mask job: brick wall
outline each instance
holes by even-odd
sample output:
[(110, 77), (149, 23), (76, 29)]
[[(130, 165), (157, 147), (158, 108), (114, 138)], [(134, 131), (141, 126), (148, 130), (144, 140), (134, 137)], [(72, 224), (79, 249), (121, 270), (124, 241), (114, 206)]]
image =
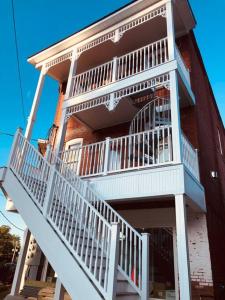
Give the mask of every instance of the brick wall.
[[(224, 128), (211, 88), (193, 33), (190, 34), (178, 40), (177, 42), (187, 65), (191, 72), (191, 78), (192, 86), (196, 99), (196, 105), (192, 114), (196, 116), (195, 124), (196, 128), (194, 128), (193, 122), (186, 126), (186, 130), (189, 130), (190, 138), (193, 143), (197, 142), (199, 147), (200, 171), (201, 182), (205, 188), (206, 196), (207, 213), (206, 215), (210, 252), (212, 264), (213, 279), (215, 290), (215, 299), (225, 299), (225, 292), (224, 288), (225, 282), (225, 262), (224, 258), (225, 248), (225, 186), (225, 161), (219, 150), (218, 141), (218, 135), (217, 130), (220, 130), (222, 138), (223, 147), (225, 150), (224, 137)], [(215, 179), (211, 177), (211, 171), (217, 171), (219, 176)]]
[(188, 240), (189, 248), (190, 270), (192, 283), (193, 297), (199, 296), (202, 294), (213, 295), (212, 286), (213, 288), (212, 274), (211, 261), (209, 249), (208, 233), (207, 229), (206, 220), (206, 215), (201, 213), (194, 213), (189, 210), (188, 213), (188, 221), (187, 219), (188, 227)]

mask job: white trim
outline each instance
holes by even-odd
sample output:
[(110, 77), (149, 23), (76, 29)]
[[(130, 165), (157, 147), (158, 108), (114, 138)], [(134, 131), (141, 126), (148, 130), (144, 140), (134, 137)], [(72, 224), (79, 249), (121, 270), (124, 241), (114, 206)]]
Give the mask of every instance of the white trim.
[(83, 138), (74, 138), (76, 139), (69, 140), (69, 141), (65, 143), (65, 150), (69, 150), (71, 145), (78, 144), (84, 145), (83, 144)]
[[(65, 151), (70, 150), (70, 146), (78, 144), (78, 145), (80, 144), (79, 156), (77, 160), (76, 174), (79, 175), (80, 166), (82, 157), (82, 150), (83, 140), (85, 139), (81, 138), (76, 138), (74, 139), (73, 139), (65, 143)], [(66, 163), (70, 163), (70, 159), (66, 161), (68, 162)], [(75, 152), (75, 155), (77, 155), (77, 152)], [(74, 161), (72, 158), (73, 163), (74, 165)]]
[[(159, 2), (152, 5), (153, 0), (141, 0), (131, 4), (123, 9), (95, 24), (75, 34), (52, 46), (29, 58), (28, 62), (35, 65), (39, 67), (43, 65), (52, 60), (52, 55), (56, 58), (64, 53), (64, 54), (70, 52), (74, 46), (80, 48), (87, 44), (92, 42), (97, 39), (106, 35), (113, 31), (122, 27), (131, 21), (146, 14), (147, 13), (156, 9), (166, 4), (169, 0), (163, 0)], [(139, 12), (135, 14), (138, 9), (140, 6)], [(143, 5), (145, 7), (149, 5), (147, 8), (143, 9)], [(42, 58), (42, 56), (47, 56), (46, 58)], [(121, 21), (117, 21), (120, 17)], [(97, 33), (93, 34), (94, 30)], [(40, 56), (40, 58), (37, 62), (37, 60)], [(91, 37), (86, 37), (89, 35)]]

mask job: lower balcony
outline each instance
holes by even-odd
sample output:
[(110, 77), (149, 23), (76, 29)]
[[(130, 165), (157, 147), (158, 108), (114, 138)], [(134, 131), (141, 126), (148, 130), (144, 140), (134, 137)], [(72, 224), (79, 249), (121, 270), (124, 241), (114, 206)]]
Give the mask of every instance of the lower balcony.
[(151, 198), (172, 196), (178, 194), (186, 194), (190, 200), (190, 205), (198, 210), (205, 210), (205, 205), (204, 190), (200, 183), (199, 175), (198, 154), (186, 137), (182, 133), (182, 163), (178, 164), (173, 160), (172, 129), (171, 125), (165, 125), (154, 129), (115, 138), (107, 138), (106, 140), (91, 144), (76, 147), (62, 152), (61, 155), (62, 160), (78, 175), (87, 179), (92, 186), (96, 190), (103, 196), (105, 200), (114, 201), (123, 201), (142, 198), (150, 199)]
[[(160, 167), (173, 164), (172, 130), (171, 125), (165, 125), (152, 130), (145, 131), (116, 138), (106, 138), (106, 140), (91, 144), (79, 146), (62, 152), (61, 155), (62, 160), (67, 163), (76, 174), (82, 177), (87, 177), (104, 175), (108, 175), (112, 174), (156, 167)], [(198, 156), (197, 152), (190, 143), (186, 137), (182, 134), (183, 163), (195, 179), (199, 181)]]

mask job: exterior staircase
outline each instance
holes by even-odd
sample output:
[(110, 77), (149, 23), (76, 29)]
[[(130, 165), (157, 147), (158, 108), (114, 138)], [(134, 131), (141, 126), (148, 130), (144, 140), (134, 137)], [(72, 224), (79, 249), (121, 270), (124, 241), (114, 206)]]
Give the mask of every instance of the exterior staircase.
[(148, 250), (149, 242), (147, 234), (141, 235), (118, 214), (111, 206), (92, 190), (88, 183), (79, 177), (59, 158), (49, 149), (44, 158), (22, 135), (18, 130), (13, 143), (8, 166), (1, 181), (1, 189), (11, 198), (22, 217), (56, 272), (60, 280), (72, 298), (81, 300), (118, 299), (125, 300), (148, 299), (149, 273)]

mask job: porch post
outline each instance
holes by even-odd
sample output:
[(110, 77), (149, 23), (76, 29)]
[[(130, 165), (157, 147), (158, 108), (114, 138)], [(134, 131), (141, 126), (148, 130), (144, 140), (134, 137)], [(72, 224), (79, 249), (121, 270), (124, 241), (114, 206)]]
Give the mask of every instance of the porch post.
[(190, 300), (191, 298), (191, 288), (190, 279), (189, 262), (188, 243), (187, 232), (186, 209), (186, 203), (184, 195), (176, 195), (175, 198), (176, 223), (177, 243), (177, 249), (178, 267), (179, 281), (180, 295), (180, 299), (185, 300)]
[(150, 263), (149, 252), (149, 234), (147, 233), (142, 233), (142, 291), (141, 300), (148, 300), (149, 298), (149, 267)]
[(64, 298), (65, 289), (64, 288), (62, 285), (61, 280), (60, 282), (59, 278), (57, 278), (56, 283), (55, 289), (54, 300), (63, 300)]
[(72, 55), (70, 68), (68, 77), (66, 91), (65, 95), (65, 99), (67, 99), (72, 96), (72, 90), (73, 80), (73, 76), (75, 76), (77, 67), (77, 58), (78, 60), (77, 48), (74, 48), (73, 51)]
[(29, 140), (31, 139), (33, 128), (36, 117), (37, 112), (40, 101), (40, 99), (43, 87), (45, 77), (46, 73), (47, 70), (46, 70), (45, 66), (42, 66), (42, 67), (39, 78), (35, 94), (32, 105), (26, 128), (25, 134), (25, 138)]
[(169, 60), (174, 60), (175, 58), (175, 49), (176, 45), (175, 40), (174, 20), (173, 11), (173, 4), (172, 0), (168, 0), (168, 1), (166, 4), (166, 17), (167, 29), (168, 47)]
[(24, 231), (23, 243), (20, 250), (19, 256), (17, 262), (16, 268), (12, 285), (10, 295), (15, 296), (19, 294), (22, 283), (23, 283), (25, 274), (24, 275), (24, 270), (26, 258), (27, 253), (30, 239), (31, 234), (29, 230), (27, 228), (25, 232)]
[(174, 70), (170, 72), (170, 92), (171, 112), (172, 131), (172, 135), (173, 155), (173, 161), (176, 163), (181, 163), (182, 161), (182, 155), (181, 134), (180, 113), (179, 97), (178, 84), (177, 74), (175, 70)]
[[(58, 130), (56, 138), (55, 147), (55, 154), (58, 155), (59, 155), (59, 153), (63, 148), (66, 131), (67, 125), (66, 112), (66, 108), (62, 108), (62, 113)], [(76, 72), (78, 55), (77, 54), (77, 49), (75, 48), (74, 47), (73, 51), (68, 79), (67, 84), (65, 96), (65, 99), (67, 99), (71, 96), (72, 96), (73, 76), (74, 76)]]
[(173, 249), (174, 265), (174, 271), (175, 287), (175, 299), (179, 300), (179, 281), (178, 270), (177, 253), (177, 242), (176, 233), (176, 229), (174, 226), (173, 231)]

